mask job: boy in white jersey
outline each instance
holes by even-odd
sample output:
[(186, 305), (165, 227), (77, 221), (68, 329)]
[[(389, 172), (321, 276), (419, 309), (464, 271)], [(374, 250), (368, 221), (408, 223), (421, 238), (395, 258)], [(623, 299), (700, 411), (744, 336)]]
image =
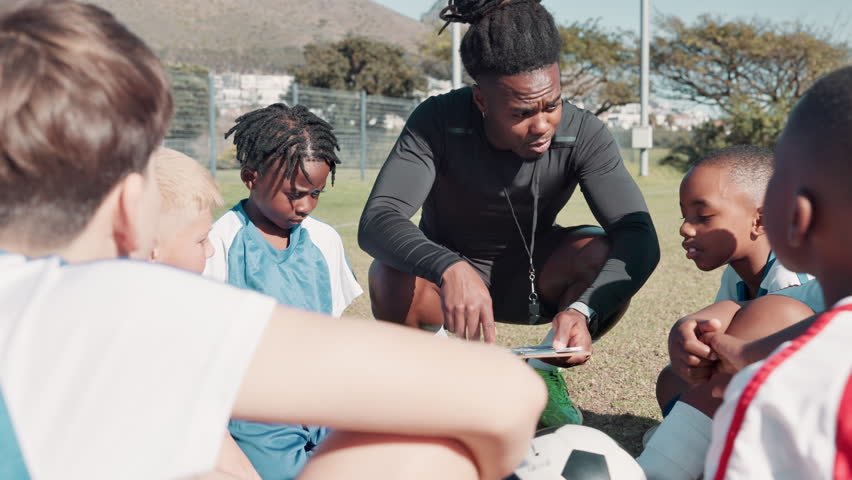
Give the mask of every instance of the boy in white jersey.
[[(657, 384), (657, 397), (665, 418), (647, 442), (645, 450), (638, 460), (651, 479), (693, 479), (700, 476), (710, 435), (711, 418), (719, 402), (712, 395), (712, 387), (704, 385), (692, 388), (693, 377), (708, 369), (712, 361), (708, 347), (696, 338), (696, 322), (700, 319), (719, 318), (732, 335), (745, 339), (759, 338), (782, 329), (813, 313), (811, 309), (794, 300), (777, 297), (748, 311), (740, 312), (741, 303), (808, 282), (811, 277), (785, 269), (772, 252), (763, 227), (763, 198), (774, 164), (772, 152), (756, 146), (740, 145), (711, 152), (694, 165), (683, 179), (680, 189), (680, 204), (683, 220), (680, 230), (686, 255), (703, 272), (726, 266), (714, 304), (677, 322), (670, 333), (669, 347), (672, 364), (661, 371)], [(698, 345), (697, 353), (692, 347)]]
[(798, 270), (813, 273), (820, 283), (828, 311), (761, 340), (747, 344), (729, 335), (716, 333), (718, 324), (704, 323), (707, 332), (702, 336), (721, 359), (720, 369), (728, 371), (740, 369), (778, 347), (766, 360), (749, 366), (732, 378), (724, 393), (724, 401), (714, 418), (712, 439), (704, 474), (707, 479), (772, 478), (852, 478), (852, 350), (848, 347), (852, 332), (852, 257), (847, 240), (852, 236), (852, 223), (845, 220), (852, 205), (849, 182), (852, 177), (852, 114), (852, 67), (845, 67), (818, 80), (794, 106), (777, 146), (777, 167), (767, 190), (766, 231), (780, 260)]
[[(362, 292), (346, 259), (341, 238), (333, 228), (309, 215), (315, 209), (330, 176), (333, 184), (336, 165), (340, 163), (336, 153), (338, 146), (330, 125), (301, 105), (290, 107), (279, 103), (252, 111), (238, 118), (225, 137), (233, 135), (242, 179), (249, 191), (249, 197), (241, 201), (216, 221), (210, 234), (215, 253), (208, 261), (204, 275), (223, 282), (269, 295), (282, 304), (339, 317), (347, 306)], [(328, 433), (325, 427), (306, 425), (285, 425), (234, 420), (229, 423), (230, 433), (264, 480), (292, 480)]]
[[(541, 381), (512, 355), (486, 346), (434, 341), (430, 336), (381, 325), (346, 322), (276, 305), (269, 297), (209, 281), (190, 273), (145, 262), (114, 259), (153, 248), (160, 198), (150, 155), (161, 142), (173, 109), (165, 72), (150, 50), (103, 9), (70, 1), (30, 2), (0, 16), (0, 306), (0, 476), (15, 479), (139, 479), (192, 477), (213, 469), (228, 417), (279, 422), (323, 423), (340, 428), (303, 472), (304, 478), (497, 478), (509, 473), (523, 456), (546, 397)], [(496, 364), (502, 380), (481, 373), (476, 362)], [(330, 374), (341, 375), (351, 383), (315, 381)], [(415, 360), (426, 356), (441, 360), (428, 366)], [(323, 356), (315, 356), (316, 345), (323, 345)]]

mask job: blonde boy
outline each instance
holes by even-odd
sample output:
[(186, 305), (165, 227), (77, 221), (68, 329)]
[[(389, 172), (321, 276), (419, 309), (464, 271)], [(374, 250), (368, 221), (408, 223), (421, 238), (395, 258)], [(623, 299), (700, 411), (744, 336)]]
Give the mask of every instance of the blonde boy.
[(177, 151), (160, 146), (152, 155), (160, 191), (161, 203), (159, 224), (156, 245), (151, 253), (151, 260), (171, 265), (197, 273), (202, 273), (206, 261), (214, 252), (208, 237), (212, 224), (212, 210), (223, 206), (223, 200), (217, 186), (208, 172), (195, 160)]

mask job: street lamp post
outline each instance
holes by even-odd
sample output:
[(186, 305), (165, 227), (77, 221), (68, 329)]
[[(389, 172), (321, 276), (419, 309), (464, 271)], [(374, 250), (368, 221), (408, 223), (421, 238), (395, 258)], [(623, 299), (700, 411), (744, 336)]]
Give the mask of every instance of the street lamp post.
[(455, 89), (461, 88), (462, 84), (461, 59), (460, 56), (461, 25), (455, 22), (451, 24), (452, 42), (452, 88)]
[(652, 135), (649, 123), (649, 39), (650, 35), (649, 8), (649, 0), (641, 0), (641, 5), (640, 9), (641, 13), (641, 54), (640, 103), (641, 107), (640, 116), (640, 125), (642, 132), (642, 141), (639, 142), (640, 152), (640, 176), (647, 176), (649, 173), (649, 150), (652, 145)]

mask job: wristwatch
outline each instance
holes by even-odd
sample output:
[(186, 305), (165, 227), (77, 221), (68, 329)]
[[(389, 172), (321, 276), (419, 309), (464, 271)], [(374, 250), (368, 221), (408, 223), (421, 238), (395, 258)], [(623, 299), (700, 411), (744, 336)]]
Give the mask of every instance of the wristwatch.
[(564, 310), (573, 309), (579, 312), (585, 316), (588, 324), (594, 319), (596, 318), (596, 312), (590, 307), (586, 304), (580, 301), (572, 303)]

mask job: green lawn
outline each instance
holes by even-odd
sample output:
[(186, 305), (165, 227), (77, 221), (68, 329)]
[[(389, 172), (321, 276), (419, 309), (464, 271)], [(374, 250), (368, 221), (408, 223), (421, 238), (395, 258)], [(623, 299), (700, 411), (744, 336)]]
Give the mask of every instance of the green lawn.
[[(654, 220), (661, 243), (662, 258), (657, 269), (643, 288), (633, 299), (630, 309), (618, 326), (596, 344), (593, 357), (587, 365), (565, 371), (572, 397), (583, 410), (587, 425), (599, 428), (615, 438), (636, 455), (640, 449), (642, 433), (661, 418), (654, 396), (654, 386), (657, 373), (667, 362), (666, 339), (669, 328), (675, 320), (706, 305), (714, 298), (721, 272), (701, 273), (685, 258), (678, 233), (680, 222), (677, 191), (682, 173), (671, 168), (657, 165), (654, 152), (650, 177), (637, 178)], [(361, 182), (358, 170), (338, 170), (336, 186), (328, 188), (314, 214), (318, 218), (336, 227), (343, 239), (347, 253), (356, 275), (366, 290), (367, 270), (372, 259), (357, 247), (357, 222), (377, 172), (368, 170), (366, 182)], [(498, 342), (503, 346), (517, 346), (538, 343), (546, 332), (547, 326), (533, 327), (498, 324)], [(582, 197), (578, 193), (559, 215), (558, 221), (562, 226), (595, 222)], [(236, 171), (218, 171), (217, 178), (228, 206), (243, 198), (245, 190)], [(365, 293), (347, 311), (348, 315), (370, 318), (369, 300)], [(637, 164), (629, 163), (628, 168), (634, 173), (639, 169)]]

